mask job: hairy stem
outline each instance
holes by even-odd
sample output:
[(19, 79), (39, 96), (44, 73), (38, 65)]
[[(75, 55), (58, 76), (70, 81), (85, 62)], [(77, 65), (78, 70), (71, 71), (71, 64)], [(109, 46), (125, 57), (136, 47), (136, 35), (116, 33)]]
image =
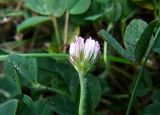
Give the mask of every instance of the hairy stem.
[(80, 90), (81, 88), (80, 95), (79, 110), (79, 115), (92, 115), (92, 110), (91, 101), (90, 94), (88, 86), (88, 81), (86, 77), (82, 74), (79, 74), (80, 84)]

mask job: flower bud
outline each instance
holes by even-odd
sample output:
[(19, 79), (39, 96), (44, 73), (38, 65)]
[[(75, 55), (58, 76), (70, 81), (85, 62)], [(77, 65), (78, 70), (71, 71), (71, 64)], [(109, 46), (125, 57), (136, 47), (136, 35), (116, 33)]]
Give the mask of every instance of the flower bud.
[(70, 44), (69, 52), (70, 56), (70, 61), (75, 68), (79, 73), (85, 73), (89, 71), (97, 59), (98, 56), (100, 51), (100, 47), (99, 43), (91, 38), (91, 37), (84, 42), (84, 38), (80, 37), (81, 36), (76, 36), (74, 42)]

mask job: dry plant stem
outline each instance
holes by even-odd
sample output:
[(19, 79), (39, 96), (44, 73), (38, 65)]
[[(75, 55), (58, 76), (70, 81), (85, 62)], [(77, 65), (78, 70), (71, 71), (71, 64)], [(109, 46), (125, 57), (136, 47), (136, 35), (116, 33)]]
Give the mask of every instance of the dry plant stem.
[[(58, 45), (58, 46), (62, 45), (60, 43), (60, 37), (59, 33), (57, 20), (55, 16), (52, 16), (52, 20), (55, 34)], [(59, 49), (60, 49), (60, 48), (59, 47)]]
[(158, 0), (153, 0), (154, 6), (154, 17), (159, 19), (160, 17), (160, 1)]
[(22, 0), (23, 1), (19, 1), (16, 7), (16, 9), (17, 11), (21, 9), (23, 6), (24, 1)]
[(67, 11), (65, 14), (65, 19), (64, 32), (64, 49), (63, 47), (64, 53), (66, 51), (67, 39), (68, 35), (68, 31), (69, 19), (69, 13)]
[(141, 66), (140, 67), (140, 71), (135, 83), (131, 96), (131, 97), (127, 110), (126, 115), (130, 115), (134, 100), (136, 97), (135, 93), (136, 94), (137, 87), (139, 83), (139, 82), (141, 79), (144, 69), (145, 66), (149, 55), (155, 42), (157, 37), (158, 37), (158, 35), (160, 32), (160, 27), (159, 27), (157, 32), (156, 33), (155, 38), (154, 36), (152, 40), (152, 37), (149, 44), (149, 47), (148, 47), (146, 52), (144, 56), (144, 60)]
[(157, 18), (157, 9), (156, 0), (153, 0), (154, 6), (154, 17)]

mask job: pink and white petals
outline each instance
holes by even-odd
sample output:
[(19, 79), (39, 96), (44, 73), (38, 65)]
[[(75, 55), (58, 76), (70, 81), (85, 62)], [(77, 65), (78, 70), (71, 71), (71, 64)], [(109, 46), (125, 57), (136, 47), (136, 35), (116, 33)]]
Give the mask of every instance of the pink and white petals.
[(78, 72), (83, 71), (83, 72), (86, 71), (86, 72), (89, 71), (92, 66), (95, 62), (98, 56), (100, 51), (100, 47), (99, 43), (91, 38), (92, 37), (88, 38), (84, 43), (84, 38), (80, 37), (81, 36), (76, 36), (74, 42), (70, 44), (69, 52), (70, 56), (70, 60), (73, 65)]

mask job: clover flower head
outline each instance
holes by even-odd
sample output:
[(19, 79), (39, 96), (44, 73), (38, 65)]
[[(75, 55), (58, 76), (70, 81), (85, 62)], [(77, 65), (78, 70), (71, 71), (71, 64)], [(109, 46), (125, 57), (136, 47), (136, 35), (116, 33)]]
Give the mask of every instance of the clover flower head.
[(70, 44), (69, 52), (70, 56), (70, 61), (75, 68), (78, 72), (84, 72), (82, 73), (86, 72), (85, 73), (89, 71), (97, 59), (99, 55), (100, 50), (100, 46), (98, 42), (92, 39), (91, 37), (89, 38), (85, 41), (83, 40), (85, 39), (79, 36), (75, 36), (75, 40), (74, 42)]

